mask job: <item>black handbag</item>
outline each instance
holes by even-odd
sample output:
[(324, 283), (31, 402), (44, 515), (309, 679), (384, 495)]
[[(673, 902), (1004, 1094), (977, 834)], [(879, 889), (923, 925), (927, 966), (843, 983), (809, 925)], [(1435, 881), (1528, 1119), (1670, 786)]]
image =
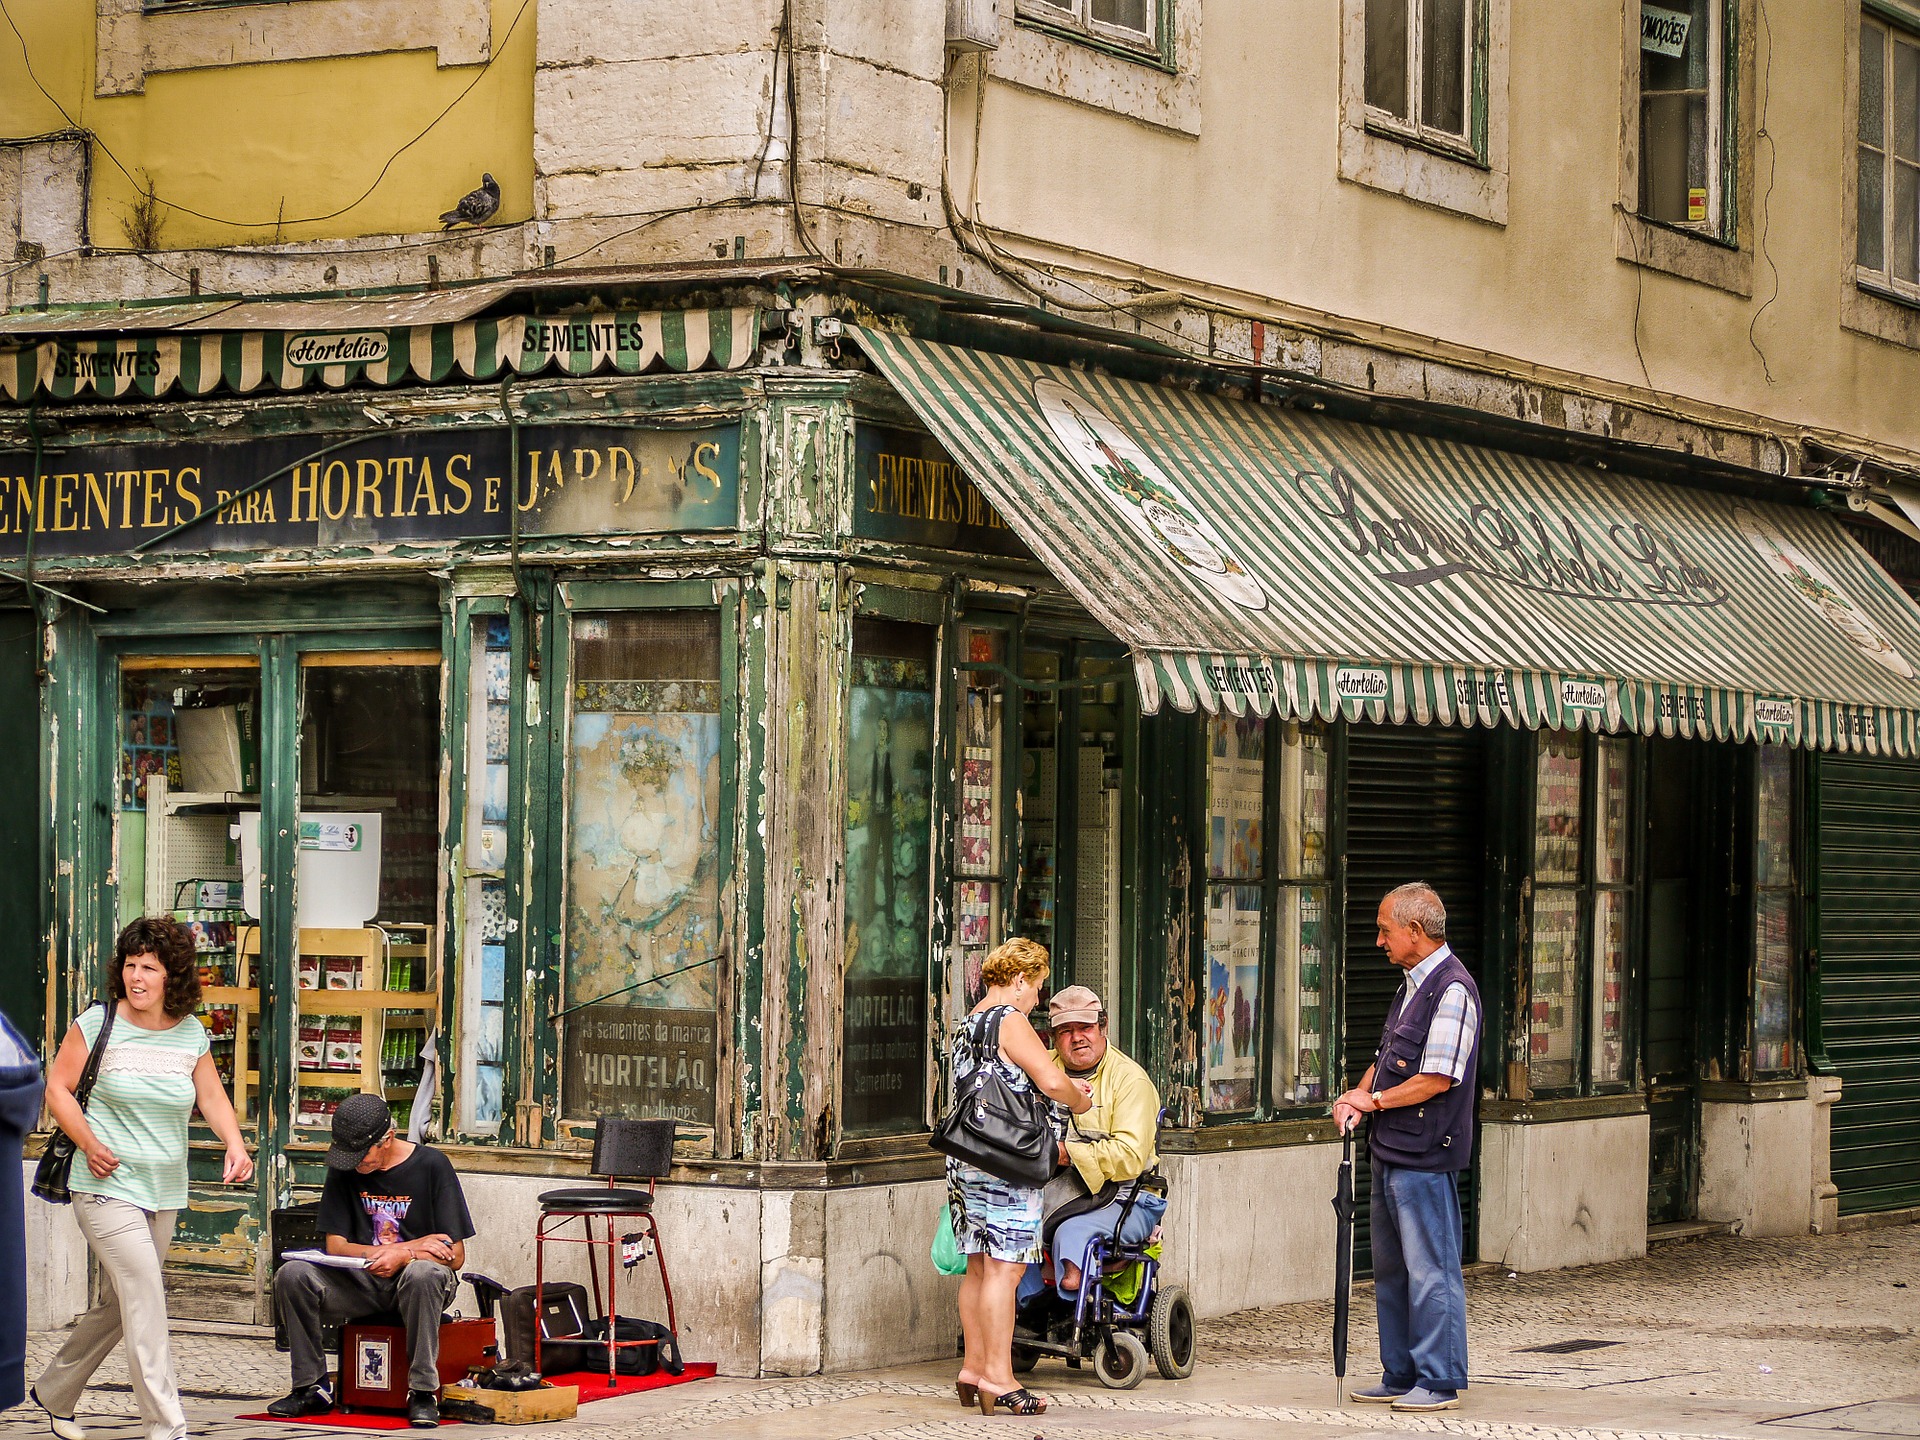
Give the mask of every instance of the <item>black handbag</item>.
[(1050, 1102), (1038, 1090), (1018, 1091), (1008, 1084), (997, 1064), (1002, 1013), (995, 1015), (979, 1045), (979, 1058), (966, 1094), (957, 1097), (945, 1119), (936, 1127), (929, 1141), (931, 1148), (1003, 1180), (1034, 1188), (1044, 1187), (1056, 1169), (1057, 1143), (1051, 1120)]
[[(72, 1198), (68, 1183), (76, 1149), (74, 1141), (64, 1130), (57, 1127), (39, 1157), (30, 1193), (51, 1204), (70, 1204)], [(95, 1082), (115, 1016), (115, 1008), (111, 1001), (101, 1001), (104, 1011), (100, 1027), (81, 1078), (74, 1092), (75, 1100), (83, 1111)]]

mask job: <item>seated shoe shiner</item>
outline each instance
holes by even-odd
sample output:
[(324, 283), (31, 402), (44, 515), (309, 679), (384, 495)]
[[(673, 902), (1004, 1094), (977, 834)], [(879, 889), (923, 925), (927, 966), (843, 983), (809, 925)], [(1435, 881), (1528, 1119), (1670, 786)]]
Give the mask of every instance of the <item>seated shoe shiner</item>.
[(437, 1150), (401, 1138), (383, 1097), (358, 1093), (343, 1100), (335, 1113), (318, 1218), (327, 1254), (365, 1259), (365, 1269), (340, 1268), (290, 1260), (275, 1274), (274, 1303), (291, 1341), (292, 1392), (267, 1408), (277, 1418), (296, 1418), (329, 1412), (334, 1405), (322, 1327), (347, 1323), (386, 1310), (403, 1315), (409, 1351), (408, 1422), (417, 1429), (437, 1426), (439, 1332), (443, 1312), (454, 1295), (465, 1256), (464, 1241), (475, 1232), (458, 1178), (449, 1160)]
[[(1073, 1119), (1059, 1152), (1063, 1173), (1047, 1186), (1047, 1226), (1052, 1274), (1031, 1264), (1018, 1290), (1022, 1327), (1045, 1334), (1044, 1307), (1031, 1303), (1044, 1298), (1049, 1284), (1061, 1301), (1072, 1302), (1081, 1284), (1080, 1264), (1094, 1235), (1111, 1236), (1138, 1178), (1157, 1163), (1156, 1132), (1161, 1101), (1146, 1070), (1109, 1043), (1107, 1014), (1096, 992), (1076, 984), (1054, 995), (1049, 1010), (1054, 1058), (1074, 1081), (1091, 1090), (1092, 1109)], [(1136, 1196), (1119, 1239), (1130, 1244), (1146, 1239), (1160, 1222), (1167, 1202), (1149, 1189)]]

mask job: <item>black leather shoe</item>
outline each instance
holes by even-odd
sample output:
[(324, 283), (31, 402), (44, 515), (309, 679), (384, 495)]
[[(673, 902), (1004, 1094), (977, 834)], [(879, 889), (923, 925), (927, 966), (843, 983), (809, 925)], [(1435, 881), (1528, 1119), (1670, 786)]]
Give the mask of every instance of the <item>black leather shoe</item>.
[(441, 1420), (435, 1392), (429, 1391), (410, 1391), (408, 1396), (407, 1413), (408, 1425), (413, 1428), (436, 1428)]
[(266, 1412), (277, 1418), (298, 1418), (332, 1412), (334, 1401), (329, 1387), (322, 1382), (311, 1385), (297, 1387), (288, 1395), (270, 1404)]

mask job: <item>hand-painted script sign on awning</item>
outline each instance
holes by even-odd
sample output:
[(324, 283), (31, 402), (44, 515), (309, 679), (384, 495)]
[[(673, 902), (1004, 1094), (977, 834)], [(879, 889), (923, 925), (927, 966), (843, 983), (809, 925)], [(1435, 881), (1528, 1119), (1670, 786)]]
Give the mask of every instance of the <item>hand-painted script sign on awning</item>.
[(36, 477), (29, 453), (0, 453), (0, 556), (23, 555), (29, 528), (40, 556), (121, 554), (166, 535), (155, 548), (169, 553), (506, 537), (516, 504), (523, 535), (635, 534), (732, 529), (738, 525), (739, 427), (663, 431), (575, 425), (521, 429), (517, 480), (505, 428), (370, 433), (356, 437), (311, 436), (81, 448), (44, 460)]

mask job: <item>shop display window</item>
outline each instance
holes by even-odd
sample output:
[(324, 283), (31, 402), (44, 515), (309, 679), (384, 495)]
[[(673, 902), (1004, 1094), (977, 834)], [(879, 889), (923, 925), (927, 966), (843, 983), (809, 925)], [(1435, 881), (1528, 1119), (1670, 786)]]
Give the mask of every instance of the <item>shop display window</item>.
[(1791, 1072), (1797, 1063), (1794, 1019), (1795, 927), (1793, 837), (1794, 758), (1790, 748), (1779, 745), (1757, 746), (1753, 870), (1755, 897), (1754, 940), (1752, 1068), (1755, 1075)]
[(502, 1121), (505, 1067), (506, 885), (511, 695), (509, 683), (512, 629), (506, 614), (474, 617), (469, 652), (465, 839), (464, 954), (459, 1058), (455, 1066), (461, 1130), (471, 1134), (497, 1134)]
[[(1002, 939), (1001, 902), (1005, 877), (1003, 760), (1005, 732), (1005, 677), (991, 671), (962, 670), (960, 676), (957, 728), (958, 753), (957, 838), (955, 858), (954, 948), (969, 1005), (982, 993), (980, 973), (985, 956)], [(1007, 633), (996, 629), (970, 628), (960, 631), (959, 644), (966, 660), (973, 663), (1006, 666)]]
[(1327, 994), (1327, 831), (1328, 755), (1325, 730), (1292, 722), (1221, 715), (1207, 721), (1206, 908), (1203, 944), (1206, 980), (1203, 1038), (1207, 1108), (1215, 1113), (1252, 1110), (1257, 1104), (1264, 1056), (1267, 1101), (1272, 1106), (1317, 1102), (1325, 1095)]
[(1069, 843), (1073, 873), (1071, 928), (1056, 936), (1054, 980), (1055, 985), (1084, 984), (1101, 996), (1111, 1017), (1120, 1015), (1122, 1001), (1119, 969), (1122, 844), (1121, 784), (1125, 765), (1126, 724), (1131, 696), (1129, 662), (1114, 656), (1081, 654), (1071, 671), (1077, 681), (1069, 714), (1080, 738), (1070, 778), (1073, 827), (1063, 841)]
[(1528, 977), (1527, 1022), (1530, 1090), (1536, 1094), (1620, 1086), (1633, 1078), (1629, 1041), (1637, 886), (1633, 838), (1634, 750), (1630, 740), (1545, 731), (1536, 737), (1532, 824), (1532, 897), (1528, 920)]
[[(721, 713), (720, 619), (716, 610), (575, 613), (572, 620), (566, 752), (567, 855), (562, 1005), (571, 1012), (561, 1024), (561, 1118), (586, 1121), (602, 1114), (675, 1119), (710, 1126), (715, 1118), (717, 959), (720, 951)], [(492, 923), (490, 907), (483, 915), (483, 946), (504, 943), (504, 926)], [(483, 904), (504, 903), (505, 892), (482, 888)], [(491, 639), (484, 659), (490, 673), (498, 663)]]
[[(934, 805), (936, 632), (932, 627), (862, 617), (855, 620), (847, 738), (846, 858), (842, 1132), (853, 1137), (916, 1131), (925, 1127), (928, 971)], [(991, 814), (977, 818), (991, 830), (998, 827)], [(999, 711), (982, 706), (981, 722)]]
[[(1064, 708), (1060, 692), (1051, 688), (1040, 688), (1021, 691), (1020, 829), (1020, 863), (1015, 932), (1053, 951), (1056, 946), (1059, 776), (1057, 747)], [(1024, 651), (1022, 671), (1025, 680), (1049, 687), (1061, 679), (1061, 654), (1029, 645)], [(969, 982), (965, 1011), (979, 997), (973, 981)]]

